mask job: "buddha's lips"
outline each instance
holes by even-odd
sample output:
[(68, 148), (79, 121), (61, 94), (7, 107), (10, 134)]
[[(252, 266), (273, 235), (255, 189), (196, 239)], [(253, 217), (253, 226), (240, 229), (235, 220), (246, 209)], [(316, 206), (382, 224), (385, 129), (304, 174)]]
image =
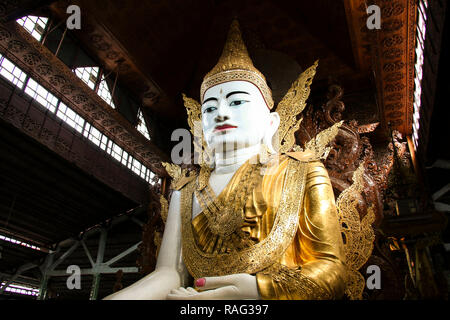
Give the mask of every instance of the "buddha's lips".
[(230, 129), (237, 128), (237, 126), (229, 125), (219, 125), (221, 126), (216, 126), (214, 131), (220, 131)]

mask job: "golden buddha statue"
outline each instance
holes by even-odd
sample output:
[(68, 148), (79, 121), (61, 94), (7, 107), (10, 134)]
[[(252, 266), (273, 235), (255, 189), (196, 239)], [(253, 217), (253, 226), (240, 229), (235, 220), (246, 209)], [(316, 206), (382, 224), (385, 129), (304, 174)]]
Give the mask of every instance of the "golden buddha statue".
[[(201, 104), (184, 96), (191, 132), (204, 142), (196, 142), (197, 151), (206, 152), (211, 162), (203, 162), (199, 173), (188, 173), (176, 165), (165, 164), (173, 179), (172, 185), (173, 191), (165, 224), (165, 229), (155, 271), (129, 287), (111, 295), (106, 299), (341, 299), (346, 289), (349, 274), (346, 254), (341, 232), (341, 221), (329, 177), (320, 159), (326, 151), (325, 145), (332, 139), (335, 126), (307, 145), (307, 151), (295, 145), (294, 133), (301, 123), (295, 118), (305, 107), (317, 63), (302, 73), (277, 107), (277, 112), (271, 112), (274, 106), (270, 89), (263, 75), (254, 67), (243, 42), (237, 21), (233, 21), (227, 42), (218, 63), (205, 77), (201, 87)], [(193, 127), (201, 123), (200, 133)], [(276, 152), (273, 144), (277, 144), (280, 152)], [(190, 275), (195, 281), (190, 283)]]

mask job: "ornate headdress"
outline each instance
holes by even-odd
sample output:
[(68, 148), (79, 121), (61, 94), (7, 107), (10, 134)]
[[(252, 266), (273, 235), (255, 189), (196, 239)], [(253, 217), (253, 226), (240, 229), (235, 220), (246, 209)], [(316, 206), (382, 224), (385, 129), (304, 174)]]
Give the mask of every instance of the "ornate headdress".
[[(260, 91), (269, 109), (272, 110), (274, 105), (271, 91), (263, 74), (254, 67), (242, 38), (237, 20), (234, 20), (231, 25), (223, 52), (216, 66), (205, 76), (200, 89), (200, 103), (193, 99), (183, 94), (183, 99), (188, 115), (188, 122), (191, 132), (201, 143), (194, 139), (194, 145), (196, 152), (207, 155), (208, 161), (212, 159), (205, 150), (207, 150), (204, 140), (202, 138), (202, 130), (194, 123), (201, 123), (201, 104), (203, 102), (205, 92), (210, 88), (218, 84), (230, 81), (247, 81), (253, 83)], [(295, 145), (295, 138), (294, 134), (299, 128), (302, 119), (297, 119), (297, 115), (300, 115), (306, 106), (306, 101), (310, 93), (310, 86), (314, 77), (318, 64), (317, 60), (313, 65), (299, 75), (283, 98), (276, 107), (276, 111), (280, 116), (280, 125), (278, 129), (278, 140), (279, 152), (282, 153), (292, 150), (298, 151), (300, 147)], [(315, 148), (325, 150), (325, 145), (328, 140), (321, 138), (320, 142), (315, 142)], [(321, 144), (322, 148), (316, 147)]]
[(205, 92), (210, 88), (218, 84), (230, 81), (247, 81), (255, 85), (260, 91), (269, 109), (272, 109), (274, 104), (271, 90), (267, 84), (266, 80), (263, 74), (258, 70), (254, 66), (243, 41), (237, 20), (233, 20), (228, 35), (227, 41), (218, 62), (215, 66), (204, 78), (200, 91), (200, 97), (202, 104), (203, 102)]

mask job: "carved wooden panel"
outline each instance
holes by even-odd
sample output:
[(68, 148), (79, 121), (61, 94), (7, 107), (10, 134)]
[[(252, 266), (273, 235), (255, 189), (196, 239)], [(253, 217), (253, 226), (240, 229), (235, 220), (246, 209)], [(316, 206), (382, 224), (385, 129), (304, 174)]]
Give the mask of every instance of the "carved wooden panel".
[[(413, 99), (414, 89), (415, 38), (417, 6), (415, 0), (374, 0), (370, 1), (358, 0), (345, 0), (349, 26), (352, 36), (354, 52), (360, 68), (368, 72), (372, 70), (375, 76), (379, 106), (379, 111), (383, 127), (388, 129), (388, 124), (394, 129), (404, 134), (411, 134), (412, 130)], [(373, 4), (378, 5), (381, 10), (381, 29), (367, 29), (367, 23), (368, 15), (366, 11), (366, 7)]]
[(118, 145), (157, 174), (164, 176), (165, 172), (159, 163), (167, 157), (161, 151), (144, 137), (125, 119), (119, 113), (113, 109), (83, 82), (63, 63), (17, 24), (14, 22), (0, 25), (0, 49), (3, 54), (20, 68), (52, 92), (75, 111), (94, 125)]
[(4, 121), (12, 125), (51, 150), (69, 162), (74, 164), (85, 172), (93, 176), (97, 179), (125, 196), (136, 203), (146, 203), (148, 197), (146, 193), (148, 186), (147, 182), (142, 179), (118, 162), (106, 157), (104, 152), (66, 124), (54, 114), (46, 112), (44, 108), (36, 103), (18, 94), (17, 89), (15, 93), (6, 85), (4, 80), (0, 81), (0, 118)]
[[(73, 30), (73, 33), (91, 50), (104, 65), (108, 71), (117, 72), (120, 81), (126, 83), (128, 88), (133, 91), (134, 95), (141, 100), (143, 106), (149, 107), (158, 102), (162, 93), (160, 89), (152, 79), (151, 79), (140, 70), (127, 51), (115, 38), (110, 31), (84, 9), (81, 12), (82, 30)], [(67, 19), (66, 8), (71, 5), (80, 5), (79, 1), (59, 1), (52, 4), (50, 8), (55, 15), (63, 21)]]
[[(406, 149), (406, 144), (397, 142), (401, 137), (399, 133), (395, 132), (393, 139), (378, 145), (372, 145), (370, 138), (375, 135), (374, 131), (379, 123), (364, 124), (360, 125), (356, 120), (346, 119), (344, 123), (340, 128), (334, 140), (330, 143), (331, 149), (323, 164), (327, 169), (336, 199), (342, 192), (353, 184), (352, 178), (356, 169), (363, 163), (365, 169), (363, 177), (364, 187), (359, 197), (357, 209), (361, 218), (367, 214), (369, 206), (373, 206), (375, 217), (373, 224), (376, 236), (372, 253), (368, 260), (360, 270), (361, 274), (367, 278), (368, 274), (366, 272), (368, 266), (374, 264), (380, 267), (382, 276), (382, 283), (389, 283), (389, 286), (382, 286), (381, 290), (364, 290), (363, 299), (371, 300), (394, 299), (402, 299), (404, 294), (403, 280), (404, 276), (398, 262), (386, 247), (389, 239), (377, 231), (383, 223), (386, 217), (396, 214), (385, 207), (396, 208), (389, 190), (389, 176), (393, 170), (395, 153), (401, 157)], [(302, 146), (317, 134), (343, 119), (345, 106), (341, 99), (343, 95), (342, 88), (333, 84), (329, 89), (326, 102), (321, 105), (308, 105), (303, 114), (303, 120), (300, 128), (296, 133), (296, 143)]]

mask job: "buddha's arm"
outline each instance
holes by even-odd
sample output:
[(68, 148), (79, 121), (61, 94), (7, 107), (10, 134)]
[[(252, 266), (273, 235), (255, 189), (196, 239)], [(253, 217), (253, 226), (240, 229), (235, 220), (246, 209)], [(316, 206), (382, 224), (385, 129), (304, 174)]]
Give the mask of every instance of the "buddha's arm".
[(307, 177), (303, 210), (300, 214), (299, 227), (296, 237), (288, 253), (295, 256), (288, 260), (295, 262), (296, 268), (278, 264), (269, 269), (257, 274), (258, 288), (263, 299), (333, 299), (342, 297), (345, 287), (345, 267), (342, 262), (344, 258), (343, 246), (332, 187), (326, 170), (320, 162), (311, 162), (309, 166)]
[(166, 223), (162, 241), (157, 260), (157, 263), (154, 271), (137, 282), (132, 285), (104, 298), (108, 300), (112, 299), (127, 300), (165, 299), (170, 290), (185, 285), (186, 270), (181, 258), (181, 227), (180, 204), (180, 191), (174, 191), (170, 204)]

